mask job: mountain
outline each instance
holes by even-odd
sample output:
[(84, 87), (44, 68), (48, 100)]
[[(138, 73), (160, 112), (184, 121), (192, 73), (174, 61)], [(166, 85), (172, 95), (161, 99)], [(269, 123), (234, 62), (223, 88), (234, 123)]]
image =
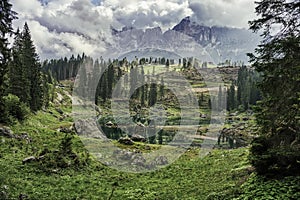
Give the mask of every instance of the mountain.
[(113, 29), (112, 30), (114, 40), (113, 44), (110, 44), (106, 57), (121, 58), (133, 59), (135, 56), (140, 57), (144, 56), (145, 57), (167, 57), (174, 58), (191, 57), (195, 57), (201, 60), (212, 60), (209, 55), (204, 48), (191, 37), (185, 34), (176, 31), (170, 30), (163, 32), (159, 26), (154, 28), (150, 28), (145, 30), (132, 28), (124, 28), (120, 31)]
[(158, 52), (165, 52), (160, 54), (166, 56), (172, 56), (177, 55), (181, 57), (195, 57), (203, 61), (213, 62), (217, 64), (226, 60), (248, 62), (248, 59), (246, 53), (252, 52), (257, 45), (259, 40), (259, 37), (248, 30), (235, 28), (213, 26), (213, 27), (204, 26), (191, 21), (189, 17), (185, 17), (180, 23), (173, 27), (173, 29), (163, 32), (160, 27), (150, 28), (144, 30), (131, 27), (125, 27), (120, 31), (112, 28), (113, 42), (109, 44), (107, 55), (109, 57), (121, 58), (126, 56), (133, 58), (136, 56), (141, 57), (144, 53), (146, 57), (160, 55)]
[(225, 27), (221, 27), (215, 26), (211, 27), (200, 25), (190, 20), (190, 17), (185, 17), (180, 23), (175, 26), (172, 30), (185, 34), (193, 38), (198, 43), (204, 47), (213, 57), (219, 57), (220, 60), (231, 60), (236, 61), (240, 60), (245, 62), (249, 61), (248, 60), (246, 53), (252, 52), (258, 44), (260, 40), (259, 36), (246, 29), (242, 29)]

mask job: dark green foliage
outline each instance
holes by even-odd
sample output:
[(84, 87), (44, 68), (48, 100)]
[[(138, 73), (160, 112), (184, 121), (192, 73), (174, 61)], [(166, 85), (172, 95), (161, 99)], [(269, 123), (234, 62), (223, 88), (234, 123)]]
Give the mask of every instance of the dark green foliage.
[[(300, 156), (299, 152), (300, 150), (299, 146), (295, 145), (289, 145), (296, 141), (295, 134), (291, 133), (284, 133), (283, 132), (281, 136), (277, 135), (272, 137), (261, 136), (253, 140), (252, 144), (250, 157), (251, 163), (255, 166), (256, 170), (259, 174), (274, 175), (294, 175), (299, 174), (300, 160)], [(276, 146), (278, 142), (280, 142), (283, 144)]]
[(238, 74), (237, 81), (233, 81), (229, 89), (227, 89), (227, 110), (231, 111), (232, 110), (238, 109), (242, 111), (248, 110), (249, 106), (257, 105), (255, 104), (261, 99), (261, 95), (257, 85), (258, 83), (261, 79), (260, 74), (256, 71), (250, 68), (245, 67), (247, 66), (243, 66), (239, 69)]
[(89, 156), (86, 152), (82, 152), (81, 156), (73, 150), (73, 144), (74, 136), (70, 134), (66, 134), (64, 138), (63, 137), (58, 147), (58, 150), (50, 150), (46, 148), (40, 153), (38, 161), (39, 167), (42, 171), (45, 171), (50, 172), (53, 170), (55, 170), (67, 168), (73, 168), (77, 169), (86, 165), (89, 161)]
[(8, 94), (8, 95), (3, 97), (3, 101), (5, 106), (5, 110), (3, 114), (6, 116), (6, 121), (3, 122), (10, 123), (11, 123), (13, 119), (9, 117), (13, 117), (15, 119), (19, 120), (23, 120), (29, 115), (30, 111), (26, 104), (20, 101), (20, 99), (16, 96), (12, 94)]
[(145, 77), (144, 77), (145, 75), (143, 66), (141, 66), (141, 76), (140, 74), (141, 80), (141, 85), (142, 83), (141, 92), (141, 106), (144, 107), (145, 105), (145, 98), (146, 100), (145, 92), (146, 94), (145, 90), (146, 86), (145, 88)]
[(149, 95), (148, 104), (150, 107), (154, 105), (156, 103), (157, 99), (157, 85), (155, 83), (151, 83), (150, 86), (150, 90)]
[(114, 74), (115, 62), (113, 63), (108, 66), (107, 75), (107, 86), (108, 92), (107, 90), (108, 98), (111, 98), (112, 95), (113, 85), (115, 81), (114, 78)]
[(25, 24), (21, 35), (22, 45), (22, 51), (19, 53), (23, 56), (22, 57), (21, 61), (25, 70), (25, 74), (28, 76), (26, 77), (30, 82), (30, 97), (29, 105), (32, 111), (36, 111), (40, 109), (42, 106), (42, 90), (41, 86), (42, 82), (41, 77), (41, 66), (39, 62), (39, 59), (32, 41), (30, 31), (28, 26), (26, 22)]
[[(299, 29), (300, 23), (300, 14), (299, 9), (300, 3), (298, 0), (290, 1), (285, 0), (275, 1), (270, 1), (264, 0), (257, 3), (256, 12), (260, 17), (256, 20), (250, 22), (250, 28), (255, 31), (263, 30), (263, 40), (261, 45), (256, 49), (255, 54), (249, 54), (251, 60), (257, 71), (263, 74), (263, 79), (260, 86), (263, 96), (263, 100), (259, 103), (258, 108), (257, 121), (261, 128), (261, 134), (265, 141), (262, 143), (255, 141), (251, 150), (252, 154), (251, 156), (252, 162), (258, 171), (263, 174), (267, 173), (286, 174), (299, 166), (300, 123), (299, 119), (300, 115), (300, 81), (299, 77), (300, 71), (300, 33)], [(274, 24), (280, 25), (276, 32), (272, 29)], [(264, 147), (264, 143), (268, 143), (267, 148), (259, 149), (260, 146)]]
[(69, 79), (76, 77), (77, 74), (80, 66), (82, 63), (84, 59), (84, 58), (79, 55), (75, 58), (73, 54), (68, 60), (67, 58), (53, 59), (44, 61), (43, 65), (42, 66), (43, 71), (46, 72), (50, 71), (53, 77), (58, 81)]
[(11, 93), (19, 97), (21, 101), (30, 106), (31, 111), (36, 111), (42, 108), (43, 102), (43, 95), (42, 80), (41, 67), (37, 53), (31, 37), (30, 31), (28, 26), (26, 22), (23, 30), (21, 33), (17, 32), (14, 43), (13, 48), (13, 58), (9, 66), (9, 88)]
[(161, 100), (163, 100), (164, 96), (164, 80), (162, 76), (161, 79), (159, 87), (159, 95)]
[(16, 13), (11, 9), (13, 5), (9, 3), (9, 0), (1, 0), (0, 3), (0, 56), (0, 122), (2, 122), (6, 120), (6, 116), (4, 115), (5, 111), (5, 105), (3, 101), (3, 97), (4, 97), (7, 90), (6, 77), (6, 75), (8, 71), (8, 63), (10, 59), (10, 51), (7, 37), (13, 33), (12, 25), (12, 21), (17, 18), (16, 17)]
[(31, 101), (30, 92), (30, 86), (29, 71), (26, 67), (23, 60), (24, 56), (23, 49), (23, 42), (21, 32), (20, 34), (19, 29), (16, 34), (15, 39), (12, 50), (12, 62), (10, 62), (9, 69), (9, 92), (19, 97), (21, 101), (29, 105), (30, 99)]
[(217, 108), (219, 111), (223, 110), (223, 109), (225, 105), (223, 105), (224, 103), (224, 98), (226, 98), (222, 96), (226, 94), (224, 93), (222, 88), (220, 84), (219, 88), (218, 93), (218, 99), (217, 97), (218, 101), (217, 104)]
[(243, 193), (235, 200), (241, 200), (264, 199), (271, 199), (282, 200), (284, 199), (289, 200), (293, 200), (300, 199), (300, 183), (299, 185), (300, 180), (300, 176), (290, 176), (280, 179), (266, 179), (265, 177), (256, 175), (257, 174), (252, 174), (245, 184), (242, 185)]
[(229, 90), (227, 90), (227, 108), (229, 111), (235, 109), (236, 107), (236, 102), (235, 89), (235, 85), (232, 83), (230, 86)]

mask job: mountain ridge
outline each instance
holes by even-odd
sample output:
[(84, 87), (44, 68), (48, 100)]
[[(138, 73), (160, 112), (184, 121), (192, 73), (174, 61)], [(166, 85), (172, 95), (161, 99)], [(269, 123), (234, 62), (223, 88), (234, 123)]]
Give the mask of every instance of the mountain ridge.
[(173, 28), (163, 32), (160, 27), (148, 28), (144, 30), (131, 27), (123, 27), (120, 31), (111, 27), (111, 31), (114, 39), (114, 44), (111, 45), (111, 48), (108, 54), (118, 54), (117, 58), (122, 55), (122, 51), (127, 53), (131, 51), (135, 52), (140, 49), (151, 49), (155, 48), (173, 52), (184, 57), (197, 57), (202, 60), (214, 62), (216, 64), (226, 60), (237, 61), (248, 63), (247, 53), (253, 52), (256, 46), (258, 45), (259, 37), (250, 31), (246, 29), (216, 26), (211, 26), (211, 27), (199, 24), (196, 22), (191, 21), (190, 17), (186, 17), (173, 27)]

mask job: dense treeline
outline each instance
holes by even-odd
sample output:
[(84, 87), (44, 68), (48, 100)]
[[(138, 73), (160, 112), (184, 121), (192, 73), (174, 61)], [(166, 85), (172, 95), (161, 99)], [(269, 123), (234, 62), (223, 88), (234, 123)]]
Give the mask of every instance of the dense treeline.
[[(170, 64), (175, 62), (164, 58), (140, 58), (130, 62), (125, 58), (122, 60), (114, 59), (116, 60), (105, 60), (101, 58), (95, 60), (92, 58), (83, 54), (82, 56), (78, 55), (76, 58), (72, 55), (69, 59), (65, 58), (48, 60), (44, 61), (42, 68), (44, 72), (48, 72), (58, 81), (69, 79), (74, 79), (78, 73), (81, 86), (77, 87), (83, 91), (76, 91), (83, 96), (90, 95), (94, 95), (96, 104), (99, 105), (100, 102), (104, 103), (111, 98), (113, 89), (117, 85), (116, 91), (127, 89), (132, 94), (132, 98), (139, 101), (142, 106), (148, 105), (153, 106), (158, 98), (162, 98), (164, 93), (163, 84), (157, 84), (158, 83), (163, 82), (163, 78), (156, 77), (158, 80), (151, 84), (144, 84), (146, 80), (147, 74), (155, 77), (155, 65), (160, 64), (164, 64), (168, 68)], [(142, 65), (152, 63), (153, 63), (152, 75), (148, 70), (146, 74)], [(143, 86), (139, 88), (135, 88), (135, 84), (140, 80)], [(117, 84), (122, 75), (124, 80), (122, 84)], [(95, 84), (98, 87), (94, 88)], [(95, 92), (93, 94), (89, 92)]]
[[(1, 102), (0, 109), (0, 123), (10, 123), (15, 119), (22, 120), (28, 115), (30, 111), (34, 112), (39, 110), (44, 106), (48, 106), (50, 98), (49, 96), (50, 86), (52, 79), (50, 75), (43, 74), (41, 71), (41, 65), (33, 43), (28, 25), (25, 23), (22, 31), (18, 30), (15, 33), (12, 28), (12, 20), (16, 18), (16, 13), (11, 10), (11, 4), (6, 0), (0, 2), (1, 10), (1, 17), (1, 29), (1, 73), (0, 80), (1, 84), (0, 101)], [(8, 48), (9, 44), (7, 38), (10, 35), (14, 35), (14, 41), (11, 49)]]
[(87, 58), (88, 57), (84, 54), (81, 55), (83, 56), (77, 55), (77, 57), (76, 58), (73, 54), (69, 59), (66, 57), (58, 59), (54, 59), (46, 60), (43, 62), (42, 68), (45, 73), (51, 72), (51, 75), (58, 81), (70, 79), (76, 77), (77, 74), (80, 66), (85, 58)]
[(250, 108), (251, 105), (256, 105), (257, 101), (261, 100), (261, 96), (260, 91), (257, 85), (260, 80), (260, 76), (259, 73), (252, 69), (245, 66), (242, 66), (239, 70), (237, 80), (232, 82), (231, 84), (227, 89), (227, 110), (230, 111), (235, 110), (239, 110), (244, 111)]

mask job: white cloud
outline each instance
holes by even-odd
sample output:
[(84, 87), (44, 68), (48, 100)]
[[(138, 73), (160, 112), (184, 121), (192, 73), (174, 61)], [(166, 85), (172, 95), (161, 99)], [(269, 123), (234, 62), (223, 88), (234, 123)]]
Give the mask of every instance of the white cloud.
[(191, 0), (189, 5), (193, 12), (194, 13), (193, 18), (194, 20), (207, 25), (215, 25), (224, 26), (239, 27), (248, 28), (248, 21), (253, 19), (255, 16), (254, 12), (255, 10), (255, 5), (253, 0), (219, 0), (215, 1), (207, 0)]
[(177, 23), (183, 18), (193, 13), (189, 6), (188, 1), (184, 1), (156, 0), (152, 0), (148, 1), (144, 0), (137, 1), (137, 0), (122, 1), (110, 0), (105, 0), (103, 3), (104, 6), (109, 7), (113, 10), (114, 18), (119, 24), (127, 26), (133, 26), (137, 28), (141, 28), (159, 26), (163, 29), (169, 28), (173, 26)]
[(123, 1), (119, 0), (28, 0), (24, 1), (18, 0), (11, 0), (14, 10), (18, 12), (19, 19), (14, 22), (15, 27), (23, 27), (24, 23), (27, 21), (39, 54), (41, 58), (62, 57), (84, 52), (89, 55), (99, 57), (103, 49), (103, 43), (102, 39), (110, 40), (110, 25), (119, 28), (126, 26), (133, 26), (137, 28), (142, 28), (159, 26), (164, 30), (171, 28), (178, 23), (186, 16), (190, 16), (199, 23), (210, 25), (223, 25), (239, 27), (247, 27), (247, 21), (254, 17), (254, 4), (252, 0), (219, 0), (215, 1), (207, 0), (130, 0)]

